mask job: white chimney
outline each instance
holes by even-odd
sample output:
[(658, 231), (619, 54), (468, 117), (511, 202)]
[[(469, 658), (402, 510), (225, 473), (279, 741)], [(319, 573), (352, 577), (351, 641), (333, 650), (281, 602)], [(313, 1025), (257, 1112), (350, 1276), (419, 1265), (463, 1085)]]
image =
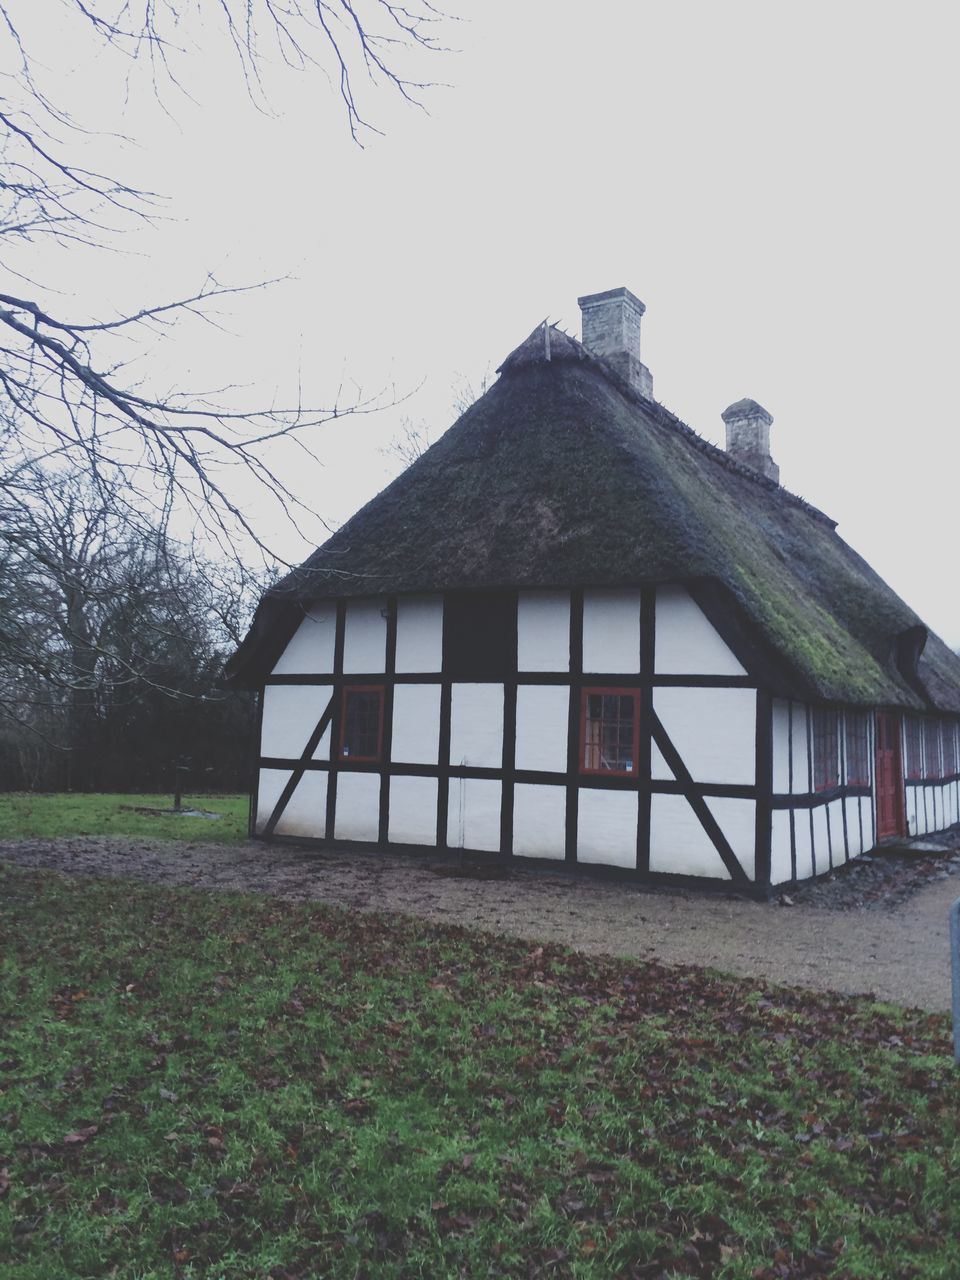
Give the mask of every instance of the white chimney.
[(582, 343), (590, 352), (607, 360), (630, 386), (649, 399), (653, 396), (652, 376), (640, 358), (640, 327), (645, 305), (625, 287), (581, 297), (577, 301), (582, 314)]
[(753, 399), (743, 399), (729, 406), (720, 414), (726, 426), (726, 451), (734, 459), (779, 483), (779, 468), (770, 455), (770, 426), (773, 421), (772, 415)]

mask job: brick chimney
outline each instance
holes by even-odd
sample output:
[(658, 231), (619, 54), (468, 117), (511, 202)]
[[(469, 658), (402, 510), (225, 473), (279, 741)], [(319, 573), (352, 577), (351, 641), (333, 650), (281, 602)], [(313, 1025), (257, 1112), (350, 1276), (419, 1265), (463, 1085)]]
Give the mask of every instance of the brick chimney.
[(652, 377), (649, 370), (640, 360), (640, 328), (645, 304), (624, 287), (600, 293), (579, 297), (578, 302), (582, 315), (582, 343), (590, 352), (607, 360), (630, 386), (647, 398), (653, 398)]
[(726, 451), (732, 458), (771, 479), (779, 484), (779, 468), (770, 455), (770, 426), (773, 421), (772, 415), (753, 399), (743, 399), (729, 406), (720, 414), (726, 426)]

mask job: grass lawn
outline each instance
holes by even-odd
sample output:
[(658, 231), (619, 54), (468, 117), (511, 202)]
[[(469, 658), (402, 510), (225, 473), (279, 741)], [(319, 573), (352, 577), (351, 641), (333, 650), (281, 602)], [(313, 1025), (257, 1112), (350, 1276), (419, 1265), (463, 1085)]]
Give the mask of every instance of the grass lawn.
[(172, 794), (126, 795), (67, 793), (0, 793), (0, 839), (122, 835), (223, 843), (233, 843), (247, 838), (248, 796), (183, 796), (183, 808), (195, 808), (217, 813), (218, 819), (170, 815), (162, 816), (135, 812), (138, 807), (161, 809), (172, 807)]
[(960, 1077), (951, 1067), (949, 1019), (628, 961), (603, 960), (450, 928), (258, 898), (0, 868), (0, 1276), (25, 1280), (113, 1276), (291, 1280), (312, 1277), (724, 1277), (763, 1280), (816, 1276), (955, 1280), (960, 1273)]

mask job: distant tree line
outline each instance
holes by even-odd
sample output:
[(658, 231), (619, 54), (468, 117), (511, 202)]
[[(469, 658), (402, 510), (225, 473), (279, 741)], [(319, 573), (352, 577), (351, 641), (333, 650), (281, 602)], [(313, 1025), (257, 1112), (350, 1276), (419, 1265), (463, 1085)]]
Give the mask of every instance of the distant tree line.
[(217, 682), (223, 662), (242, 634), (261, 584), (246, 581), (234, 561), (213, 565), (193, 548), (174, 540), (148, 508), (141, 517), (136, 496), (116, 485), (106, 490), (79, 472), (33, 466), (22, 471), (0, 508), (0, 789), (173, 791), (178, 767), (184, 790), (241, 790), (248, 785), (253, 706), (250, 694), (223, 691)]

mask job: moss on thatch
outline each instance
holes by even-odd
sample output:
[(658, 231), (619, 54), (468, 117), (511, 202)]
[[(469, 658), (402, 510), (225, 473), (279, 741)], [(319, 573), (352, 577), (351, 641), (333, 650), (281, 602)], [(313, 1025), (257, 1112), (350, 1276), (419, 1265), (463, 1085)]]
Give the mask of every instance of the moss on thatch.
[(729, 458), (662, 409), (629, 390), (606, 364), (554, 329), (548, 351), (542, 326), (504, 362), (500, 380), (430, 449), (264, 599), (251, 633), (228, 667), (228, 678), (239, 684), (258, 684), (283, 647), (306, 600), (475, 588), (599, 585), (708, 581), (719, 584), (760, 644), (777, 655), (786, 691), (815, 699), (861, 705), (960, 710), (960, 660), (932, 635), (919, 664), (919, 680), (897, 669), (895, 638), (920, 620), (836, 533), (832, 522), (807, 504)]

